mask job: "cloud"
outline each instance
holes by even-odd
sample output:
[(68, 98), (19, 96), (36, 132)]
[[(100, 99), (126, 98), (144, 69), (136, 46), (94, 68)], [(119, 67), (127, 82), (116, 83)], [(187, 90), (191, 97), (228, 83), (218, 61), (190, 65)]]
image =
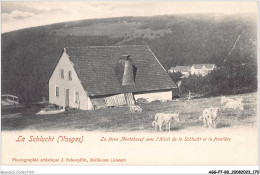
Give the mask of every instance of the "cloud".
[(13, 11), (10, 13), (3, 13), (2, 16), (2, 21), (13, 20), (28, 18), (33, 16), (36, 14), (29, 12), (24, 12), (16, 10), (14, 11)]
[(32, 27), (44, 25), (61, 22), (69, 20), (76, 20), (75, 18), (71, 19), (70, 14), (70, 12), (65, 10), (61, 8), (38, 9), (31, 7), (27, 7), (28, 1), (27, 3), (23, 2), (24, 3), (12, 2), (3, 2), (2, 5), (1, 17), (2, 25), (2, 33), (3, 33), (15, 30)]
[(43, 10), (39, 10), (34, 8), (28, 7), (20, 3), (16, 2), (2, 2), (1, 14), (2, 13), (7, 13), (9, 14), (13, 12), (14, 11), (28, 12), (36, 14), (42, 13), (45, 11)]
[[(32, 14), (25, 13), (26, 15), (22, 16), (25, 18), (21, 18), (21, 15), (16, 17), (12, 16), (9, 14), (2, 14), (2, 33), (11, 32), (9, 31), (17, 30), (25, 28), (40, 26), (45, 25), (67, 21), (72, 21), (76, 20), (76, 18), (68, 12), (63, 10), (55, 9), (57, 10), (52, 10), (39, 14), (30, 16), (28, 16)], [(27, 14), (27, 18), (26, 16)]]

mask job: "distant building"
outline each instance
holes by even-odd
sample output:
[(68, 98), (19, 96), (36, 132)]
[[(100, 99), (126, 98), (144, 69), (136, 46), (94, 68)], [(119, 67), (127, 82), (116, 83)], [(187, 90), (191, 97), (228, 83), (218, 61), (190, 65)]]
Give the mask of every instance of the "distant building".
[(214, 64), (194, 64), (191, 66), (181, 66), (171, 67), (168, 71), (168, 73), (174, 73), (181, 72), (183, 75), (183, 77), (188, 77), (190, 75), (199, 75), (204, 76), (208, 74), (208, 73), (216, 68), (216, 65)]
[(159, 100), (172, 100), (172, 93), (177, 88), (163, 67), (148, 46), (101, 46), (79, 47), (73, 47), (65, 48), (49, 80), (49, 102), (60, 106), (78, 108), (84, 110), (88, 110), (111, 106), (130, 105), (135, 104), (136, 100), (141, 99), (149, 102)]
[(175, 67), (171, 67), (168, 71), (168, 73), (172, 73), (175, 72), (173, 73), (181, 72), (183, 75), (183, 77), (188, 77), (190, 74), (190, 66), (177, 66)]
[(190, 69), (191, 75), (200, 75), (204, 76), (206, 75), (213, 70), (216, 69), (216, 65), (214, 64), (193, 64)]

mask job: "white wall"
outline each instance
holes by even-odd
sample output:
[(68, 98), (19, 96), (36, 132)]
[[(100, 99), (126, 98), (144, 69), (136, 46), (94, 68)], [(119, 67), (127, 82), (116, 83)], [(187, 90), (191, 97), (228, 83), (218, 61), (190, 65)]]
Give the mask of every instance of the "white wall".
[(205, 66), (201, 69), (195, 69), (192, 65), (191, 70), (191, 75), (196, 74), (194, 75), (199, 75), (206, 76), (209, 72), (213, 70), (214, 69), (207, 69)]
[[(64, 52), (61, 57), (49, 81), (49, 102), (55, 104), (62, 106), (65, 106), (65, 97), (66, 89), (69, 89), (69, 106), (74, 108), (78, 107), (74, 100), (75, 96), (75, 92), (78, 91), (79, 93), (80, 105), (80, 109), (84, 110), (88, 110), (92, 109), (92, 104), (83, 87), (82, 86), (73, 66), (73, 65), (69, 59), (68, 55)], [(55, 86), (58, 85), (59, 87), (59, 97), (55, 97)], [(60, 76), (60, 69), (64, 69), (64, 78), (63, 80)], [(68, 72), (71, 71), (72, 73), (72, 81), (68, 80)]]
[(156, 100), (163, 101), (171, 101), (172, 99), (172, 90), (168, 90), (170, 91), (158, 92), (154, 92), (138, 94), (134, 94), (135, 101), (136, 100), (137, 100), (141, 98), (145, 99), (149, 102), (156, 101)]

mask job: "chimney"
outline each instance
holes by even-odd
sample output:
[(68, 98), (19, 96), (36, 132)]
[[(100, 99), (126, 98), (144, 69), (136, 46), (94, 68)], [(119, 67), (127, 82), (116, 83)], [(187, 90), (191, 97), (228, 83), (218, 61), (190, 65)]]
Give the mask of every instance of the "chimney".
[(117, 60), (117, 64), (116, 67), (115, 72), (119, 80), (123, 86), (126, 85), (133, 85), (134, 83), (134, 75), (133, 66), (134, 68), (131, 58), (130, 60), (130, 55), (122, 55), (122, 57)]

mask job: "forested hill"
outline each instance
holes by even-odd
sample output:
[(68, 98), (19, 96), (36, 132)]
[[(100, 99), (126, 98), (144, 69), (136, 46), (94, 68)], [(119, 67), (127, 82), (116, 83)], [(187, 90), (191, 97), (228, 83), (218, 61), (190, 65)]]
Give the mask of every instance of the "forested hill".
[(196, 63), (214, 63), (220, 66), (225, 66), (225, 64), (251, 64), (256, 66), (257, 36), (256, 23), (257, 17), (249, 14), (235, 15), (207, 14), (209, 15), (181, 15), (145, 17), (128, 17), (99, 19), (75, 21), (25, 29), (2, 34), (2, 93), (10, 93), (18, 96), (26, 102), (39, 101), (43, 96), (48, 99), (48, 80), (61, 54), (64, 47), (115, 45), (148, 45), (167, 71), (169, 67), (177, 65), (190, 65)]

